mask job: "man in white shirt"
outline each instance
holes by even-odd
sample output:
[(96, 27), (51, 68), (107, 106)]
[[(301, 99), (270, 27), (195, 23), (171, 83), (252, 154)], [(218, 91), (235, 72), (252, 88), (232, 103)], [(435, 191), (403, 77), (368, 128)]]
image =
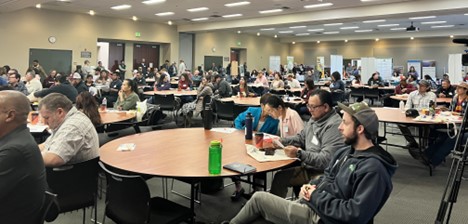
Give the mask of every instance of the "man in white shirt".
[(179, 64), (178, 71), (178, 76), (179, 76), (184, 72), (185, 72), (187, 68), (186, 67), (184, 60), (181, 59)]
[(296, 79), (294, 79), (294, 75), (292, 74), (288, 74), (287, 78), (289, 87), (292, 89), (295, 88), (301, 88), (300, 82)]
[(41, 83), (37, 78), (36, 80), (35, 75), (33, 71), (28, 71), (30, 72), (27, 72), (25, 77), (26, 83), (25, 85), (28, 90), (29, 93), (28, 98), (34, 94), (36, 92), (42, 90), (42, 88), (43, 88)]

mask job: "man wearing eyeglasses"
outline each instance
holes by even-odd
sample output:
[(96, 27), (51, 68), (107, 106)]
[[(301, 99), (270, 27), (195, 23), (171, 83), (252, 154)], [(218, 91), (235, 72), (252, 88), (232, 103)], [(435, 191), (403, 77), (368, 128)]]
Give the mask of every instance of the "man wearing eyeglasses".
[(281, 143), (286, 146), (284, 149), (287, 156), (299, 159), (300, 163), (296, 163), (296, 166), (279, 171), (274, 175), (270, 193), (285, 198), (289, 187), (296, 187), (295, 192), (297, 196), (299, 190), (298, 187), (308, 182), (315, 177), (323, 172), (330, 161), (335, 151), (340, 148), (344, 147), (344, 143), (341, 135), (337, 130), (340, 124), (341, 118), (332, 107), (332, 97), (330, 92), (323, 90), (316, 90), (309, 98), (307, 106), (312, 117), (301, 132), (297, 135), (280, 139)]
[(21, 76), (17, 71), (16, 69), (11, 69), (8, 73), (8, 78), (9, 76), (8, 82), (11, 87), (27, 96), (29, 94), (28, 90), (24, 84), (24, 83), (20, 81), (21, 77)]

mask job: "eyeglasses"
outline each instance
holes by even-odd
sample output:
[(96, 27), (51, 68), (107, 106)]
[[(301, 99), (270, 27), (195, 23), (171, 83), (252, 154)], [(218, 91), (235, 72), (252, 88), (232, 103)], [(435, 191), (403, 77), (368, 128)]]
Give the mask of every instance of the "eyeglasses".
[(308, 104), (307, 103), (307, 108), (310, 110), (314, 110), (319, 107), (323, 106), (325, 104), (315, 105), (316, 106)]

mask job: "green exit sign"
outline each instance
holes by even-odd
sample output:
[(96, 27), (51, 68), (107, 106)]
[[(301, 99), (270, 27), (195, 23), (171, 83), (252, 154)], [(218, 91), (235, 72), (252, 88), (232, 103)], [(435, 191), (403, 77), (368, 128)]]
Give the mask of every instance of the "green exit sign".
[(141, 33), (139, 32), (135, 32), (135, 37), (141, 37)]

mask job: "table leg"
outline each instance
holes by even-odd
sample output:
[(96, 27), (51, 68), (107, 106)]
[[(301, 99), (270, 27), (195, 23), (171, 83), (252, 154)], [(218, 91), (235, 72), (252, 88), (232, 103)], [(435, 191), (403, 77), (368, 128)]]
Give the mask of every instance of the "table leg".
[(426, 132), (427, 127), (423, 126), (418, 126), (419, 136), (419, 152), (422, 159), (427, 163), (429, 168), (429, 173), (431, 177), (432, 175), (432, 166), (430, 165), (430, 161), (428, 161), (424, 155), (423, 147), (425, 147), (425, 144), (423, 143), (427, 143), (429, 139), (428, 132), (427, 130)]

